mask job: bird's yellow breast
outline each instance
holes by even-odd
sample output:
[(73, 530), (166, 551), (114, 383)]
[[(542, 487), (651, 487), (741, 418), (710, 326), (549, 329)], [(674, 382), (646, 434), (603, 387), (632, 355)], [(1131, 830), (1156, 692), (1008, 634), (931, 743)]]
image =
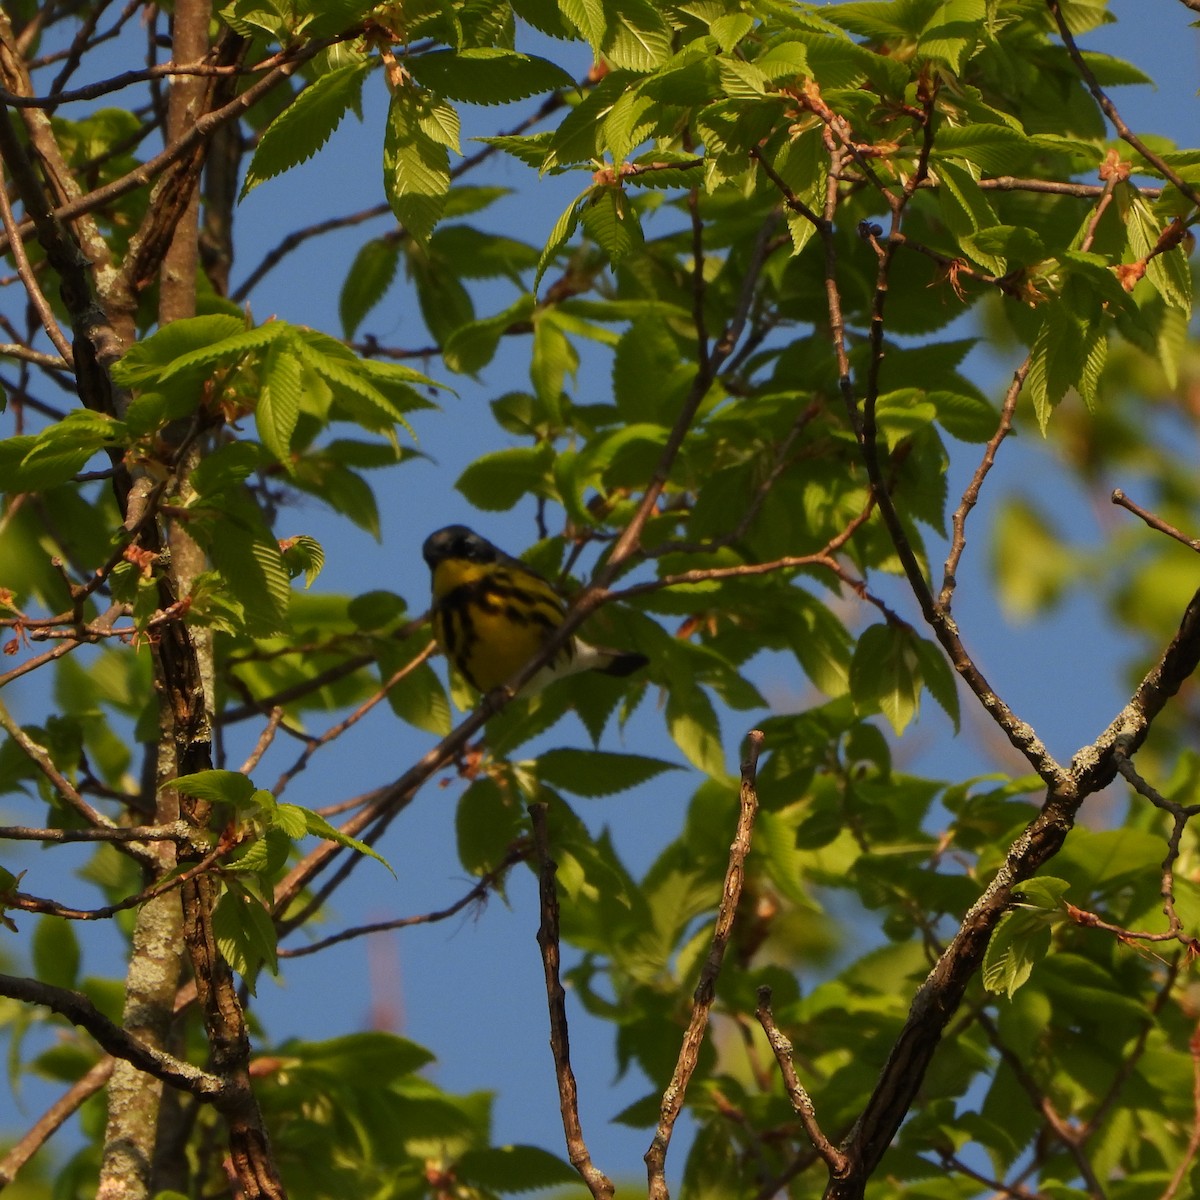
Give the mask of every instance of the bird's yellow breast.
[[(515, 565), (476, 562), (462, 559), (447, 559), (437, 564), (433, 571), (434, 633), (449, 658), (473, 686), (485, 693), (506, 682), (540, 650), (543, 644), (562, 620), (562, 602), (543, 579)], [(569, 658), (572, 650), (568, 647), (563, 653)]]

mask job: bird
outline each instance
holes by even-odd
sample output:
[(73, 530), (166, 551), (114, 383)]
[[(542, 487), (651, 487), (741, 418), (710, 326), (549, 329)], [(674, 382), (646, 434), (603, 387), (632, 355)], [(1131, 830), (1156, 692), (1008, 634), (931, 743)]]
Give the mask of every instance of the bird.
[[(421, 552), (432, 574), (432, 623), (436, 641), (462, 678), (484, 695), (503, 685), (541, 649), (565, 619), (566, 605), (549, 582), (542, 576), (464, 525), (451, 525), (429, 534)], [(552, 658), (520, 689), (522, 696), (535, 693), (553, 680), (590, 669), (621, 678), (648, 664), (645, 654), (593, 646), (577, 636), (568, 639)]]

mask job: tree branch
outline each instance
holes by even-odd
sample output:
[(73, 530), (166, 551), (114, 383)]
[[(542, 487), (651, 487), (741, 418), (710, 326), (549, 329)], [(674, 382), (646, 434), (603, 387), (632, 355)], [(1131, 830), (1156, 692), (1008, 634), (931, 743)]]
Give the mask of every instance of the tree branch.
[(747, 736), (747, 756), (741, 767), (740, 805), (738, 822), (729, 857), (710, 947), (694, 993), (692, 1011), (672, 1077), (662, 1096), (659, 1121), (652, 1142), (645, 1155), (650, 1200), (666, 1200), (669, 1195), (665, 1177), (665, 1161), (675, 1124), (682, 1109), (688, 1085), (696, 1068), (715, 995), (716, 984), (732, 932), (744, 881), (745, 866), (758, 805), (756, 781), (757, 762), (763, 742), (763, 733), (754, 729)]
[(570, 1061), (569, 1034), (564, 991), (560, 978), (559, 909), (555, 879), (556, 865), (551, 857), (546, 819), (547, 805), (541, 802), (529, 805), (535, 843), (539, 861), (539, 893), (541, 917), (537, 937), (543, 964), (550, 1022), (550, 1039), (560, 1103), (560, 1110), (569, 1158), (595, 1200), (611, 1200), (615, 1191), (612, 1181), (593, 1162), (585, 1141), (579, 1116), (577, 1084)]
[(209, 1102), (219, 1101), (227, 1086), (219, 1075), (201, 1070), (134, 1037), (105, 1017), (83, 993), (50, 985), (36, 980), (0, 974), (0, 995), (27, 1003), (46, 1007), (87, 1031), (100, 1046), (115, 1057), (131, 1063), (140, 1070), (176, 1088)]

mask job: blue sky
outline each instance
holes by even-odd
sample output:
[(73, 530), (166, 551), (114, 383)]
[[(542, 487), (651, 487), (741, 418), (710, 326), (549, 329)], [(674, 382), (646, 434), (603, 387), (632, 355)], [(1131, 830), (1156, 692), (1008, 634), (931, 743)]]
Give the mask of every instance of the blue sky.
[[(378, 1021), (430, 1047), (439, 1057), (431, 1075), (449, 1090), (497, 1089), (497, 1141), (534, 1141), (561, 1152), (561, 1132), (547, 1039), (546, 1007), (536, 943), (537, 909), (533, 875), (519, 868), (511, 876), (506, 898), (449, 922), (345, 945), (286, 964), (281, 981), (261, 980), (259, 1010), (272, 1039), (333, 1036)], [(531, 507), (500, 515), (475, 513), (452, 486), (460, 470), (479, 453), (509, 442), (484, 411), (487, 400), (526, 383), (522, 346), (506, 348), (481, 382), (450, 378), (459, 395), (444, 402), (444, 413), (416, 414), (413, 423), (427, 458), (400, 469), (379, 487), (384, 524), (383, 546), (346, 524), (331, 524), (311, 502), (285, 512), (280, 534), (310, 533), (324, 543), (328, 563), (320, 587), (391, 588), (419, 612), (427, 601), (429, 579), (418, 548), (432, 528), (462, 520), (515, 553), (534, 539)], [(1097, 734), (1124, 701), (1120, 670), (1132, 647), (1118, 645), (1111, 657), (1088, 652), (1102, 619), (1093, 597), (1081, 592), (1046, 622), (1012, 627), (990, 597), (984, 572), (986, 513), (976, 513), (956, 611), (965, 638), (993, 683), (1062, 757)], [(374, 78), (362, 125), (350, 118), (324, 151), (294, 174), (259, 186), (238, 209), (240, 253), (234, 286), (284, 233), (298, 226), (375, 204), (381, 199), (382, 80)], [(330, 913), (327, 929), (441, 908), (471, 887), (454, 852), (454, 808), (461, 784), (427, 786), (381, 845), (399, 878), (370, 861), (360, 866)], [(1156, 78), (1160, 88), (1116, 88), (1114, 98), (1134, 129), (1165, 133), (1187, 146), (1197, 127), (1197, 39), (1184, 6), (1113, 0), (1121, 24), (1087, 34), (1082, 45), (1130, 59)], [(649, 1134), (608, 1124), (609, 1117), (647, 1090), (635, 1079), (614, 1086), (611, 1032), (572, 1009), (572, 1045), (586, 1132), (595, 1160), (613, 1176), (640, 1177)], [(313, 807), (397, 776), (431, 741), (380, 710), (298, 777), (287, 798)], [(275, 269), (252, 295), (253, 314), (337, 331), (337, 298), (348, 264), (365, 235), (360, 228), (318, 239)], [(631, 869), (640, 874), (678, 827), (697, 779), (681, 774), (621, 796), (579, 804), (592, 826), (608, 828)], [(964, 777), (1013, 764), (968, 714), (959, 739), (928, 702), (905, 758), (911, 768), (940, 778)], [(487, 168), (486, 179), (517, 189), (514, 199), (483, 216), (482, 226), (540, 242), (582, 181), (543, 179), (502, 155)], [(1004, 453), (988, 488), (991, 493), (1037, 487), (1064, 527), (1088, 543), (1104, 535), (1088, 498), (1054, 482), (1041, 448), (1032, 443)], [(406, 292), (398, 286), (362, 326), (388, 344), (423, 344), (426, 339)], [(625, 733), (626, 748), (676, 759), (650, 698)], [(782, 662), (755, 664), (758, 683), (781, 705), (805, 703), (808, 689)], [(100, 975), (116, 972), (111, 932), (82, 927), (86, 971)], [(971, 360), (978, 383), (997, 399), (1015, 363), (981, 352)], [(24, 720), (38, 720), (47, 702), (39, 682), (17, 683), (8, 699)], [(575, 398), (586, 402), (605, 395), (608, 367), (582, 371)], [(260, 730), (247, 725), (229, 747), (230, 764), (238, 764)], [(951, 495), (975, 467), (975, 449), (954, 458)], [(738, 714), (725, 722), (731, 764), (746, 721)], [(260, 772), (268, 787), (295, 753), (291, 745)], [(568, 726), (546, 744), (586, 744), (583, 733)], [(903, 614), (917, 620), (916, 607), (896, 587), (890, 597)], [(61, 896), (77, 900), (83, 885), (64, 880)], [(1063, 691), (1044, 690), (1038, 679), (1061, 679)], [(29, 1091), (29, 1112), (45, 1101), (39, 1089)], [(676, 1180), (683, 1161), (680, 1145), (670, 1160)], [(0, 821), (24, 815), (6, 804)], [(1136, 481), (1111, 480), (1132, 493)], [(520, 105), (498, 123), (518, 120)], [(33, 892), (59, 890), (30, 882)], [(14, 1124), (0, 1111), (0, 1128)], [(434, 362), (429, 373), (448, 378)]]

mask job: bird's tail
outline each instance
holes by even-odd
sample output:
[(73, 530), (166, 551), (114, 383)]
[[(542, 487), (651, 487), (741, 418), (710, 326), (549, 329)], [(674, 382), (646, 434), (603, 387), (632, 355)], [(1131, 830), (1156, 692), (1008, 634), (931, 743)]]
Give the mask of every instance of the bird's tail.
[(605, 660), (593, 668), (603, 673), (617, 677), (625, 677), (648, 664), (648, 657), (638, 652), (627, 652), (610, 650), (596, 646), (597, 653)]

